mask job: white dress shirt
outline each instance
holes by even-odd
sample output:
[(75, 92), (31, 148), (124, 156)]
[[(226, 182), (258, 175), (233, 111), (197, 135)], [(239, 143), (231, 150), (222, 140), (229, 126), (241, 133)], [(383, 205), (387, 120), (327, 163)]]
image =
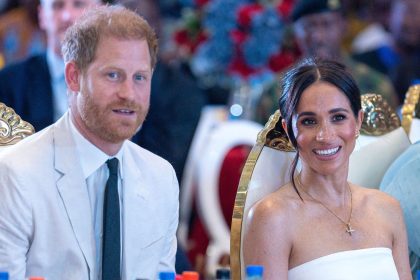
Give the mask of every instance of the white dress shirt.
[[(120, 221), (122, 226), (123, 212), (122, 214), (123, 196), (122, 189), (123, 172), (122, 163), (123, 158), (124, 144), (116, 155), (110, 156), (106, 154), (82, 136), (71, 120), (70, 122), (70, 130), (76, 144), (76, 148), (82, 169), (87, 185), (91, 209), (91, 212), (94, 230), (95, 245), (96, 249), (95, 251), (96, 255), (95, 259), (96, 263), (95, 275), (97, 275), (97, 279), (101, 279), (102, 264), (102, 260), (103, 212), (105, 186), (109, 175), (109, 170), (106, 164), (106, 161), (111, 158), (115, 157), (119, 160), (118, 189), (120, 204)], [(121, 244), (122, 242), (122, 228), (120, 228)], [(121, 265), (123, 260), (121, 259)]]

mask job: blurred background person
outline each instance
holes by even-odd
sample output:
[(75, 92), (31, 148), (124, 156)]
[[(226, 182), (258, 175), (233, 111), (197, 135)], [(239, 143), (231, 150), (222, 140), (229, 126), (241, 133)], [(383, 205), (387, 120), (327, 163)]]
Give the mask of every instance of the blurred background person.
[(303, 57), (315, 57), (333, 59), (341, 62), (348, 67), (360, 88), (361, 94), (372, 92), (382, 95), (389, 104), (395, 109), (398, 104), (398, 98), (388, 77), (384, 75), (364, 64), (355, 61), (342, 49), (342, 42), (343, 38), (346, 33), (346, 19), (344, 13), (343, 7), (340, 0), (298, 0), (292, 12), (292, 19), (294, 27), (294, 32), (298, 45), (302, 52)]
[(401, 104), (409, 87), (415, 80), (420, 78), (420, 16), (420, 1), (416, 0), (396, 0), (392, 2), (390, 14), (388, 18), (388, 24), (391, 37), (391, 42), (380, 45), (373, 49), (363, 52), (356, 53), (353, 57), (357, 60), (367, 64), (390, 77), (397, 92), (399, 97), (399, 103)]
[(38, 54), (46, 50), (46, 42), (45, 33), (39, 28), (37, 12), (39, 2), (36, 0), (22, 0), (8, 1), (4, 0), (0, 3), (9, 3), (7, 12), (0, 17), (0, 53), (3, 55), (4, 65), (10, 64), (28, 57), (28, 56)]
[(45, 53), (32, 56), (18, 63), (9, 65), (0, 71), (0, 101), (11, 107), (24, 119), (33, 125), (36, 131), (38, 131), (51, 124), (62, 116), (67, 109), (68, 105), (66, 93), (66, 86), (64, 78), (64, 64), (61, 54), (61, 44), (64, 34), (68, 27), (72, 25), (75, 20), (80, 17), (85, 10), (99, 4), (101, 0), (41, 0), (38, 14), (39, 22), (41, 29), (45, 31), (47, 42), (47, 49)]
[[(389, 78), (384, 74), (377, 71), (365, 64), (353, 59), (345, 47), (347, 43), (345, 41), (351, 42), (351, 34), (356, 33), (360, 26), (365, 25), (359, 16), (358, 6), (355, 2), (350, 5), (348, 1), (332, 0), (297, 0), (294, 4), (290, 17), (290, 22), (293, 35), (296, 41), (296, 47), (301, 55), (300, 58), (311, 57), (327, 58), (336, 60), (346, 65), (356, 81), (360, 89), (361, 94), (370, 92), (381, 94), (392, 108), (396, 109), (399, 103), (397, 95)], [(273, 114), (277, 108), (277, 101), (279, 97), (279, 90), (274, 86), (272, 90), (264, 92), (259, 102), (257, 110), (257, 120), (262, 123), (266, 122), (271, 114)], [(352, 18), (350, 24), (347, 12), (351, 12)], [(349, 29), (349, 24), (352, 25), (350, 33)]]
[(372, 50), (384, 45), (390, 45), (392, 41), (392, 38), (389, 32), (389, 19), (392, 2), (392, 0), (362, 0), (358, 9), (358, 16), (361, 22), (365, 22), (365, 26), (360, 30), (355, 35), (352, 39), (351, 46), (351, 51), (354, 53), (360, 53)]
[(420, 220), (420, 205), (419, 201), (420, 193), (420, 141), (413, 144), (396, 159), (386, 172), (380, 185), (380, 189), (397, 199), (400, 203), (404, 214), (404, 218), (407, 226), (408, 240), (408, 244), (410, 252), (410, 264), (413, 275), (413, 279), (418, 280), (416, 272), (420, 270), (420, 225), (418, 221)]

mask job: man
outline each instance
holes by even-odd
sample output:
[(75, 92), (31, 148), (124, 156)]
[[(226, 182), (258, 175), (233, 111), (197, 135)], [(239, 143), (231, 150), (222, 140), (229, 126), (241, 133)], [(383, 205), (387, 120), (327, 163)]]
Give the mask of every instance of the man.
[(67, 108), (66, 86), (64, 78), (64, 64), (61, 55), (60, 48), (60, 44), (67, 28), (72, 25), (75, 20), (80, 17), (85, 10), (99, 4), (101, 0), (41, 0), (38, 15), (40, 27), (46, 32), (47, 40), (47, 50), (44, 54), (32, 56), (21, 62), (9, 66), (0, 71), (0, 101), (11, 107), (24, 119), (31, 123), (37, 132), (51, 124), (63, 115)]
[(420, 199), (420, 171), (420, 141), (411, 146), (394, 161), (385, 174), (380, 186), (381, 190), (388, 193), (394, 197), (399, 201), (404, 213), (404, 217), (407, 227), (408, 240), (410, 252), (410, 263), (413, 274), (413, 279), (417, 279), (415, 275), (416, 271), (420, 270)]
[(354, 55), (355, 59), (367, 64), (390, 77), (392, 81), (400, 99), (401, 104), (404, 100), (405, 94), (413, 81), (420, 78), (420, 69), (418, 66), (420, 63), (420, 18), (418, 15), (420, 12), (420, 1), (416, 0), (396, 0), (392, 2), (391, 11), (388, 23), (392, 40), (391, 44), (379, 46), (375, 49)]
[(127, 140), (133, 136), (143, 122), (149, 107), (151, 79), (156, 60), (157, 40), (153, 31), (146, 21), (133, 12), (117, 6), (103, 6), (92, 10), (68, 30), (62, 46), (69, 99), (69, 111), (54, 124), (15, 145), (3, 153), (0, 158), (0, 263), (1, 270), (8, 270), (13, 279), (22, 279), (31, 275), (40, 275), (50, 279), (156, 279), (159, 271), (174, 271), (178, 217), (178, 184), (174, 170), (168, 162)]
[[(356, 81), (360, 89), (361, 94), (370, 93), (376, 93), (382, 95), (387, 102), (392, 108), (396, 109), (398, 105), (398, 98), (392, 85), (388, 77), (376, 71), (364, 64), (355, 61), (343, 50), (342, 44), (346, 30), (346, 21), (343, 14), (343, 7), (340, 0), (298, 0), (293, 9), (291, 15), (294, 33), (298, 47), (302, 52), (302, 57), (314, 57), (337, 60), (346, 66)], [(257, 120), (264, 124), (278, 107), (279, 91), (276, 86), (264, 93), (260, 101), (257, 110)]]
[(11, 1), (5, 0), (2, 2), (15, 2), (6, 13), (0, 15), (0, 51), (3, 55), (5, 65), (11, 64), (33, 55), (41, 53), (45, 51), (46, 41), (44, 34), (39, 27), (37, 15), (38, 7), (38, 1), (28, 0), (17, 0)]
[(388, 78), (384, 75), (377, 72), (366, 65), (356, 62), (349, 57), (341, 48), (343, 37), (346, 31), (346, 24), (340, 0), (299, 0), (292, 12), (292, 19), (294, 26), (295, 35), (297, 42), (305, 57), (312, 56), (337, 60), (345, 64), (349, 69), (359, 86), (362, 94), (370, 92), (381, 94), (392, 108), (396, 108), (398, 104), (397, 96)]

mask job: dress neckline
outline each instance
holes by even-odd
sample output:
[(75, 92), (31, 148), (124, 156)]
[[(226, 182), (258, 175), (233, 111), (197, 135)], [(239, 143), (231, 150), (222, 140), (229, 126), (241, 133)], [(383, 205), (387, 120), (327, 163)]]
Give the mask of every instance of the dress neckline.
[(317, 263), (329, 260), (331, 258), (337, 259), (344, 258), (353, 257), (360, 254), (373, 253), (371, 254), (377, 253), (381, 253), (390, 254), (392, 257), (392, 251), (390, 248), (386, 247), (372, 247), (370, 248), (366, 248), (340, 251), (322, 256), (315, 259), (311, 260), (289, 269), (289, 272), (300, 268), (307, 265), (313, 265)]

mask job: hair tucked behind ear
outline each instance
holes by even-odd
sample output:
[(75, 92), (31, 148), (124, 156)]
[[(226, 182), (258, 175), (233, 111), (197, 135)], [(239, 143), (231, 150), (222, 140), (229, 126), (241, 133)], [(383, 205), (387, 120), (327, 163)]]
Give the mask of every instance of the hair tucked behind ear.
[(280, 86), (281, 96), (279, 100), (279, 106), (280, 112), (286, 124), (288, 137), (297, 152), (292, 164), (289, 176), (292, 184), (301, 199), (302, 198), (296, 186), (294, 177), (299, 157), (299, 149), (296, 138), (293, 131), (293, 117), (296, 112), (299, 102), (304, 91), (313, 84), (319, 81), (323, 81), (333, 85), (343, 92), (349, 101), (353, 114), (357, 119), (358, 113), (361, 109), (360, 91), (356, 83), (343, 64), (329, 60), (323, 60), (315, 58), (309, 58), (301, 61), (285, 73), (280, 82)]

